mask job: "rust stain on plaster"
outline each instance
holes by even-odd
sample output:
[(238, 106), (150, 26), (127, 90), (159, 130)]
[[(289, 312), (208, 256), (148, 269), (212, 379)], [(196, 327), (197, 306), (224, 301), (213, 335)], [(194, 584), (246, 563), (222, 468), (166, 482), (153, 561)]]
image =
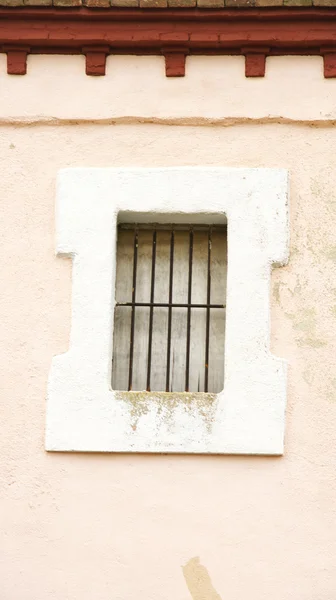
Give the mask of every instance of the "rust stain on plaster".
[(187, 562), (182, 568), (184, 577), (191, 596), (193, 600), (222, 600), (220, 596), (213, 586), (210, 576), (206, 568), (200, 562), (199, 557), (194, 557)]

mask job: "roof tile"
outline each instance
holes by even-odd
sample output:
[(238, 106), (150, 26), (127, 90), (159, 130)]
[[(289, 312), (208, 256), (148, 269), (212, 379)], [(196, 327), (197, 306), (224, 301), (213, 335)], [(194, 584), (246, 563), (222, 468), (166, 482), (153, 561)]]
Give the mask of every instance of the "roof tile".
[(139, 0), (111, 0), (111, 6), (115, 7), (130, 8), (135, 8), (139, 6)]
[(110, 0), (83, 0), (82, 3), (83, 5), (88, 7), (91, 8), (109, 8), (110, 6)]
[(23, 6), (23, 0), (0, 0), (0, 6), (11, 7)]
[(52, 0), (24, 0), (24, 5), (27, 6), (50, 6), (53, 4)]
[(284, 5), (287, 6), (301, 7), (306, 6), (312, 6), (313, 2), (313, 0), (284, 0)]
[(165, 8), (169, 5), (168, 4), (167, 0), (140, 0), (140, 8)]
[(266, 7), (308, 7), (312, 6), (319, 7), (331, 7), (336, 8), (336, 0), (0, 0), (0, 7), (13, 7), (30, 6), (43, 7), (52, 6), (66, 8), (85, 6), (91, 9), (97, 9), (113, 7), (121, 7), (150, 9), (177, 8), (190, 8), (197, 7), (201, 9), (216, 9), (226, 7), (231, 8)]
[(54, 6), (63, 7), (73, 7), (80, 6), (82, 5), (82, 1), (80, 0), (53, 0), (53, 4)]

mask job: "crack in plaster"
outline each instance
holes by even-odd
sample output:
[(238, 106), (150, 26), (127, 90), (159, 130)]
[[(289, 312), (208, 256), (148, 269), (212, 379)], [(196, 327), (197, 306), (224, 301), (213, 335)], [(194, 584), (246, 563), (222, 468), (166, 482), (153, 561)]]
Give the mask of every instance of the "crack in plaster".
[(324, 128), (332, 128), (336, 126), (336, 119), (294, 119), (287, 117), (275, 116), (273, 117), (269, 116), (257, 118), (249, 117), (231, 117), (217, 118), (195, 117), (147, 117), (129, 116), (91, 119), (81, 118), (72, 118), (48, 117), (36, 115), (32, 117), (16, 117), (0, 119), (0, 127), (12, 126), (21, 127), (44, 126), (63, 126), (86, 125), (123, 125), (146, 124), (176, 126), (193, 126), (210, 127), (214, 126), (229, 127), (243, 125), (267, 125), (271, 124), (282, 125), (294, 125), (307, 127)]

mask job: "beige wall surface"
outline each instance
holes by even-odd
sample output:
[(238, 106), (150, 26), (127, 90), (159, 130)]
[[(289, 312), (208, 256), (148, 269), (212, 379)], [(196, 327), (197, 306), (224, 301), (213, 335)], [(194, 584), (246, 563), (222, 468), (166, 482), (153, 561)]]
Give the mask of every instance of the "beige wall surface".
[[(0, 239), (1, 273), (0, 320), (0, 600), (241, 600), (329, 600), (335, 596), (336, 524), (336, 232), (336, 175), (334, 164), (336, 133), (325, 97), (336, 99), (335, 82), (323, 80), (318, 63), (311, 58), (312, 100), (302, 94), (302, 116), (300, 112), (300, 81), (287, 80), (282, 64), (268, 100), (260, 91), (256, 104), (240, 94), (249, 86), (236, 64), (228, 63), (238, 82), (233, 93), (241, 103), (238, 121), (223, 122), (232, 115), (229, 99), (218, 108), (216, 125), (202, 120), (209, 105), (200, 101), (212, 94), (202, 82), (210, 76), (205, 65), (192, 75), (197, 108), (192, 116), (188, 100), (179, 103), (178, 85), (192, 85), (189, 80), (174, 80), (171, 104), (162, 96), (166, 109), (161, 111), (162, 123), (140, 123), (147, 104), (140, 104), (136, 115), (125, 91), (123, 116), (134, 116), (132, 123), (105, 123), (93, 109), (84, 113), (83, 105), (96, 107), (94, 92), (100, 85), (109, 90), (109, 104), (101, 98), (112, 113), (123, 97), (120, 91), (114, 105), (115, 80), (112, 72), (101, 84), (77, 73), (77, 56), (66, 67), (83, 86), (78, 123), (58, 122), (68, 96), (72, 113), (76, 109), (69, 75), (52, 108), (39, 97), (43, 90), (49, 99), (52, 74), (51, 58), (35, 57), (41, 61), (34, 74), (21, 78), (0, 77), (8, 103), (1, 108), (0, 147)], [(48, 454), (44, 450), (46, 384), (52, 356), (67, 349), (70, 321), (71, 265), (68, 259), (54, 258), (54, 212), (56, 172), (62, 167), (165, 166), (174, 165), (253, 167), (284, 167), (290, 170), (291, 200), (291, 254), (288, 266), (274, 271), (272, 283), (272, 351), (289, 361), (288, 404), (285, 454), (282, 458), (133, 455)], [(141, 89), (142, 98), (152, 102), (151, 87), (169, 86), (161, 72), (148, 77), (148, 92), (124, 73), (123, 85)], [(170, 116), (178, 114), (200, 119), (199, 124), (171, 125)], [(307, 69), (308, 59), (292, 59), (292, 70)], [(221, 63), (211, 75), (220, 88)], [(270, 85), (267, 79), (253, 82), (254, 89)], [(60, 71), (65, 57), (52, 58)], [(271, 113), (281, 117), (273, 123), (266, 120)], [(288, 100), (282, 105), (277, 99), (279, 94)], [(27, 105), (30, 121), (24, 118)], [(35, 77), (36, 90), (29, 77)], [(251, 110), (250, 121), (243, 120)]]

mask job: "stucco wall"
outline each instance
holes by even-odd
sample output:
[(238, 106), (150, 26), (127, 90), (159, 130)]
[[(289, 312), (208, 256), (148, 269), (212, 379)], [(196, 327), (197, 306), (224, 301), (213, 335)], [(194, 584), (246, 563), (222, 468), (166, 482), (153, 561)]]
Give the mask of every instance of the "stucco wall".
[[(86, 78), (77, 57), (29, 57), (30, 74), (19, 79), (1, 74), (0, 191), (1, 256), (0, 335), (1, 426), (0, 447), (0, 599), (10, 600), (235, 600), (239, 598), (285, 600), (329, 600), (335, 595), (336, 521), (335, 507), (336, 411), (335, 331), (336, 305), (336, 176), (334, 167), (336, 82), (324, 80), (319, 58), (270, 59), (265, 80), (245, 80), (239, 58), (190, 59), (186, 80), (165, 80), (160, 58), (113, 59), (117, 75), (111, 67), (105, 79)], [(289, 266), (274, 271), (272, 287), (272, 352), (289, 360), (287, 428), (285, 456), (280, 458), (47, 454), (44, 450), (45, 404), (46, 384), (52, 356), (67, 349), (70, 322), (71, 264), (54, 256), (54, 209), (56, 172), (66, 166), (132, 166), (206, 165), (289, 168), (291, 180), (291, 256)], [(117, 117), (131, 117), (128, 124), (107, 124)], [(142, 117), (160, 119), (160, 123), (140, 123)], [(172, 117), (181, 119), (189, 125), (171, 125)], [(133, 69), (119, 71), (128, 61)]]

